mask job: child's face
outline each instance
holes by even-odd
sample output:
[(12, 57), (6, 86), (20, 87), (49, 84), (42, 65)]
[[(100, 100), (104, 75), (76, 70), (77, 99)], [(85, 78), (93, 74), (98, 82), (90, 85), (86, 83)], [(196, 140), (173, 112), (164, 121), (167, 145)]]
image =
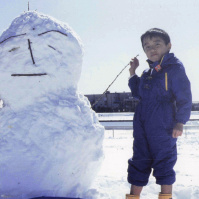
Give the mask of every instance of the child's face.
[(166, 45), (163, 39), (159, 37), (155, 37), (149, 38), (151, 37), (146, 37), (145, 39), (144, 37), (143, 44), (144, 52), (145, 52), (149, 60), (151, 60), (153, 62), (160, 61), (163, 56), (168, 52), (169, 52), (169, 51), (171, 47), (171, 43), (170, 43)]

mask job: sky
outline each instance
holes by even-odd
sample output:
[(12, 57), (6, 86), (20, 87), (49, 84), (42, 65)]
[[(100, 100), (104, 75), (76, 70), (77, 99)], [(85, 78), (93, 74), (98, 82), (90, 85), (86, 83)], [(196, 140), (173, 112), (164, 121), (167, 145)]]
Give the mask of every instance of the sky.
[[(56, 0), (29, 0), (30, 6), (30, 10), (35, 10), (53, 17), (70, 25), (73, 29), (80, 37), (84, 45), (84, 54), (81, 78), (80, 77), (78, 92), (85, 94), (102, 94), (123, 68), (129, 63), (130, 59), (139, 54), (138, 58), (140, 63), (137, 73), (139, 76), (148, 66), (146, 62), (147, 57), (143, 51), (140, 40), (140, 36), (149, 29), (155, 27), (163, 29), (167, 31), (171, 38), (172, 47), (171, 51), (183, 62), (187, 75), (190, 80), (193, 98), (193, 101), (199, 101), (199, 37), (199, 0), (152, 0), (148, 1), (144, 0)], [(0, 0), (0, 35), (11, 24), (12, 20), (28, 9), (28, 0)], [(110, 88), (109, 92), (129, 92), (128, 83), (129, 72), (127, 67)]]

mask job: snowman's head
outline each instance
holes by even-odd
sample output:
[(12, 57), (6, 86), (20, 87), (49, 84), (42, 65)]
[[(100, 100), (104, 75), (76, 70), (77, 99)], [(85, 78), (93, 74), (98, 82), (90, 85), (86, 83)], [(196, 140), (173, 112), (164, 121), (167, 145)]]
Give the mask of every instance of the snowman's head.
[(14, 20), (6, 31), (4, 31), (0, 38), (0, 96), (4, 101), (4, 103), (15, 108), (20, 108), (32, 103), (40, 97), (50, 92), (56, 92), (61, 89), (69, 89), (76, 90), (78, 81), (80, 77), (82, 61), (82, 48), (78, 38), (69, 26), (50, 17), (36, 12), (26, 12)]

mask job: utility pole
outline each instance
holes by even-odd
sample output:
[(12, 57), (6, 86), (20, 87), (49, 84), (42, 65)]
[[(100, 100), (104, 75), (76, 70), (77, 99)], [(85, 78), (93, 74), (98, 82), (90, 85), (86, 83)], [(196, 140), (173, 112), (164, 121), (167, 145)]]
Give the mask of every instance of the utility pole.
[(28, 12), (29, 10), (29, 1), (28, 3)]

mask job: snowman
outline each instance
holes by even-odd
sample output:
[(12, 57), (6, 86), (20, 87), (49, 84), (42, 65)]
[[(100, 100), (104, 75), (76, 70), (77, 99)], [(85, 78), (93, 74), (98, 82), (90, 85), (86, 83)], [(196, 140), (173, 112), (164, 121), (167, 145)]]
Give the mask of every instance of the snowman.
[(100, 125), (96, 115), (90, 108), (90, 104), (87, 98), (77, 92), (77, 85), (81, 74), (82, 58), (82, 45), (79, 38), (68, 25), (48, 16), (35, 12), (29, 11), (14, 19), (9, 28), (0, 36), (0, 97), (3, 101), (3, 107), (0, 111), (0, 198), (11, 198), (16, 199), (43, 196), (80, 197), (88, 190), (99, 168), (103, 158), (102, 145), (104, 133), (104, 128)]

